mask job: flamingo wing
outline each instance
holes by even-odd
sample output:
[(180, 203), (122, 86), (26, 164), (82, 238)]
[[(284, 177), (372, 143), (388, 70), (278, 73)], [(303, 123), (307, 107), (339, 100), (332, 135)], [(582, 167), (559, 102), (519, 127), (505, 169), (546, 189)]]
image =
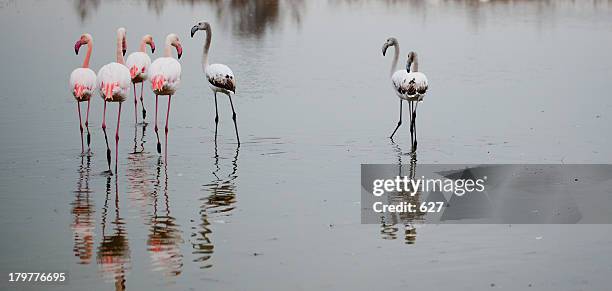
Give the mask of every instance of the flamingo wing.
[(142, 52), (134, 52), (127, 57), (126, 63), (126, 67), (129, 69), (132, 80), (136, 79), (145, 80), (148, 78), (148, 71), (151, 65), (151, 58), (146, 53)]
[(206, 68), (206, 77), (209, 83), (214, 86), (235, 93), (236, 85), (235, 78), (233, 73), (230, 68), (225, 65), (221, 64), (212, 64)]

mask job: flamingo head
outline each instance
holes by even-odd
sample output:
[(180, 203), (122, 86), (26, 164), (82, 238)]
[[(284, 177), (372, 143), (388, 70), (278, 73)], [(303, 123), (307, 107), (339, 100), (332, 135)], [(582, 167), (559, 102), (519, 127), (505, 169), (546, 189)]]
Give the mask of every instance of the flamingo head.
[(78, 54), (79, 50), (82, 45), (88, 44), (90, 43), (92, 39), (91, 35), (86, 33), (86, 34), (81, 35), (81, 36), (78, 41), (74, 44), (75, 54), (79, 55)]
[(417, 54), (413, 51), (412, 51), (408, 53), (407, 59), (407, 63), (406, 68), (408, 73), (412, 72), (411, 71), (412, 65), (415, 61), (417, 57)]
[(407, 58), (408, 62), (413, 62), (416, 58), (417, 55), (416, 52), (412, 51), (408, 53)]
[(388, 47), (397, 45), (397, 39), (393, 37), (389, 37), (391, 38), (388, 38), (384, 44), (383, 43), (382, 52), (383, 56), (385, 56), (387, 51)]
[(151, 49), (151, 52), (154, 53), (155, 51), (155, 44), (151, 35), (148, 34), (143, 37), (143, 39), (144, 43), (149, 45)]
[(210, 30), (210, 24), (207, 22), (202, 22), (204, 21), (200, 22), (191, 28), (191, 35), (192, 39), (193, 37), (198, 30)]
[(178, 37), (176, 34), (171, 34), (167, 36), (166, 41), (166, 45), (170, 44), (176, 48), (177, 52), (178, 59), (180, 59), (182, 55), (183, 51), (182, 46)]
[(122, 53), (124, 57), (127, 51), (126, 33), (126, 29), (122, 27), (117, 30), (117, 36), (120, 41), (121, 41), (122, 45)]

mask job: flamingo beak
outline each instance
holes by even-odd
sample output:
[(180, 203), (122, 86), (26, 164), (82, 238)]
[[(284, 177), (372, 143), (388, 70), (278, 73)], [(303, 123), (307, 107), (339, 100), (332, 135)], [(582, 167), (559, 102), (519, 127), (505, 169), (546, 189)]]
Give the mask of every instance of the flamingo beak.
[(153, 41), (151, 41), (150, 45), (152, 53), (156, 52), (155, 51), (155, 45)]
[(411, 67), (412, 61), (408, 60), (410, 61), (407, 61), (406, 69), (408, 73), (410, 73), (410, 69)]
[(387, 43), (385, 43), (382, 48), (382, 55), (384, 56), (386, 55), (386, 51), (389, 46)]
[(197, 25), (191, 28), (191, 38), (192, 36), (192, 39), (195, 34), (199, 29)]
[(179, 59), (181, 58), (183, 51), (182, 47), (181, 45), (177, 43), (176, 46), (176, 47), (178, 58)]
[(82, 40), (80, 40), (76, 42), (74, 46), (75, 53), (77, 56), (80, 48), (83, 44), (81, 41)]

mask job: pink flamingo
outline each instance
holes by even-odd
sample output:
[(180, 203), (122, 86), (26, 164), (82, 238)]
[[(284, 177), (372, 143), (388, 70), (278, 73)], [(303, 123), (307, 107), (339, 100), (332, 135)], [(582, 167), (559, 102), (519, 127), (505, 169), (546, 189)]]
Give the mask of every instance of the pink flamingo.
[(151, 59), (146, 52), (146, 45), (149, 45), (153, 54), (155, 51), (155, 45), (152, 36), (147, 34), (141, 40), (139, 51), (130, 54), (126, 61), (126, 65), (130, 72), (134, 91), (135, 120), (137, 123), (137, 107), (136, 86), (137, 82), (141, 84), (140, 101), (141, 101), (142, 109), (143, 123), (145, 122), (146, 112), (143, 101), (143, 91), (144, 81), (148, 79), (148, 70), (151, 64)]
[[(168, 121), (171, 97), (176, 91), (180, 82), (181, 72), (181, 66), (179, 62), (172, 57), (172, 46), (176, 47), (178, 59), (180, 59), (182, 52), (182, 47), (178, 37), (176, 34), (169, 34), (166, 39), (164, 51), (164, 57), (157, 58), (151, 65), (150, 70), (151, 80), (153, 92), (156, 96), (155, 123), (155, 130), (157, 137), (157, 149), (158, 153), (161, 153), (161, 145), (159, 139), (157, 120), (158, 98), (159, 95), (168, 95), (168, 102), (166, 119), (165, 134), (166, 139), (165, 144), (167, 149), (168, 127)], [(167, 151), (166, 149), (166, 159), (167, 157)]]
[(104, 100), (104, 112), (102, 126), (104, 132), (107, 148), (107, 160), (110, 173), (110, 160), (111, 152), (108, 144), (108, 140), (106, 132), (106, 102), (119, 102), (117, 124), (115, 140), (116, 141), (115, 172), (117, 172), (118, 150), (119, 133), (122, 102), (127, 98), (129, 88), (131, 81), (130, 73), (128, 69), (125, 65), (124, 56), (127, 48), (126, 41), (126, 32), (125, 28), (118, 28), (117, 33), (116, 61), (103, 66), (98, 72), (97, 83), (101, 96)]
[(73, 70), (70, 76), (70, 87), (77, 102), (77, 106), (79, 118), (79, 123), (81, 138), (82, 153), (84, 153), (83, 134), (83, 128), (82, 124), (80, 102), (87, 101), (87, 109), (85, 125), (87, 129), (87, 144), (89, 149), (90, 143), (90, 135), (88, 125), (88, 120), (90, 99), (96, 87), (96, 75), (94, 71), (89, 68), (89, 64), (93, 46), (93, 41), (90, 34), (84, 33), (86, 34), (81, 35), (79, 39), (74, 46), (75, 52), (78, 55), (79, 50), (82, 45), (87, 45), (88, 47), (86, 55), (82, 67)]

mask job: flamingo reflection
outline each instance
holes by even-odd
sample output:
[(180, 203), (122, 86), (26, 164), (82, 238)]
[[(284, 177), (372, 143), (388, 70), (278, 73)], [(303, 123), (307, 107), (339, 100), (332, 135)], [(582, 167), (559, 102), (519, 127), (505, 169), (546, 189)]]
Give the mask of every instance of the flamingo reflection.
[[(404, 230), (404, 242), (407, 244), (414, 244), (416, 241), (416, 229), (414, 226), (414, 222), (423, 221), (424, 214), (426, 213), (419, 211), (413, 213), (405, 212), (396, 214), (387, 212), (385, 216), (381, 216), (381, 229), (380, 233), (382, 238), (390, 240), (397, 239), (400, 226), (403, 226)], [(395, 142), (390, 141), (396, 152), (398, 160), (398, 176), (402, 177), (405, 175), (411, 179), (415, 179), (417, 162), (415, 151), (408, 154), (410, 161), (407, 174), (404, 169), (406, 165), (402, 165), (402, 157), (405, 155), (400, 147)], [(421, 194), (418, 190), (414, 196), (410, 195), (410, 192), (401, 192), (389, 193), (388, 198), (388, 204), (398, 204), (403, 202), (410, 203), (414, 205), (419, 205), (421, 200)]]
[(133, 143), (134, 141), (133, 150), (131, 154), (132, 155), (143, 154), (144, 152), (144, 148), (145, 138), (146, 128), (148, 124), (148, 123), (143, 122), (141, 128), (142, 128), (142, 132), (140, 136), (140, 138), (138, 138), (138, 130), (139, 126), (137, 124), (135, 127), (134, 132), (134, 136)]
[(75, 200), (71, 203), (72, 207), (71, 212), (73, 216), (73, 220), (70, 226), (72, 230), (74, 243), (73, 250), (75, 256), (79, 258), (79, 264), (90, 264), (93, 255), (95, 222), (94, 216), (95, 210), (93, 199), (90, 199), (90, 193), (92, 193), (89, 186), (91, 159), (91, 155), (85, 157), (81, 157), (81, 163), (79, 167), (79, 178), (77, 182), (77, 187), (75, 191)]
[[(115, 282), (115, 290), (125, 290), (126, 276), (130, 268), (130, 251), (127, 232), (124, 221), (120, 214), (119, 197), (117, 181), (115, 178), (115, 201), (114, 205), (115, 209), (115, 214), (113, 222), (107, 222), (109, 211), (109, 205), (111, 190), (111, 177), (107, 177), (106, 188), (106, 196), (101, 218), (102, 230), (102, 240), (98, 248), (97, 257), (97, 262), (104, 274)], [(113, 229), (111, 233), (107, 233), (107, 224), (112, 224)]]
[(193, 253), (196, 257), (193, 261), (201, 264), (199, 267), (203, 269), (212, 267), (212, 263), (208, 261), (212, 257), (214, 246), (211, 239), (212, 230), (211, 225), (211, 219), (220, 220), (224, 217), (230, 216), (236, 202), (236, 189), (235, 180), (237, 179), (238, 159), (240, 144), (237, 145), (231, 164), (231, 172), (225, 176), (221, 174), (222, 170), (220, 163), (221, 158), (218, 152), (217, 145), (215, 141), (214, 170), (212, 173), (216, 178), (209, 183), (202, 186), (211, 194), (200, 199), (203, 203), (200, 207), (199, 213), (201, 221), (194, 229), (195, 231), (192, 235), (192, 243)]
[[(167, 168), (162, 161), (162, 157), (158, 157), (157, 172), (154, 192), (152, 193), (153, 201), (153, 214), (151, 218), (147, 243), (147, 249), (150, 255), (152, 261), (153, 269), (164, 273), (171, 276), (177, 276), (181, 274), (183, 256), (180, 250), (180, 246), (183, 242), (180, 227), (176, 222), (175, 218), (171, 216), (168, 191), (168, 181)], [(163, 190), (160, 180), (162, 165), (164, 170), (164, 177)], [(160, 199), (163, 194), (163, 204), (159, 205)]]
[[(128, 195), (131, 207), (135, 207), (139, 213), (143, 223), (147, 224), (150, 220), (151, 215), (150, 206), (154, 204), (151, 192), (154, 193), (155, 175), (155, 157), (159, 157), (149, 152), (145, 151), (145, 138), (146, 128), (148, 124), (145, 123), (141, 125), (134, 125), (134, 134), (132, 151), (128, 157), (126, 176), (128, 183)], [(139, 134), (139, 129), (143, 130)]]

